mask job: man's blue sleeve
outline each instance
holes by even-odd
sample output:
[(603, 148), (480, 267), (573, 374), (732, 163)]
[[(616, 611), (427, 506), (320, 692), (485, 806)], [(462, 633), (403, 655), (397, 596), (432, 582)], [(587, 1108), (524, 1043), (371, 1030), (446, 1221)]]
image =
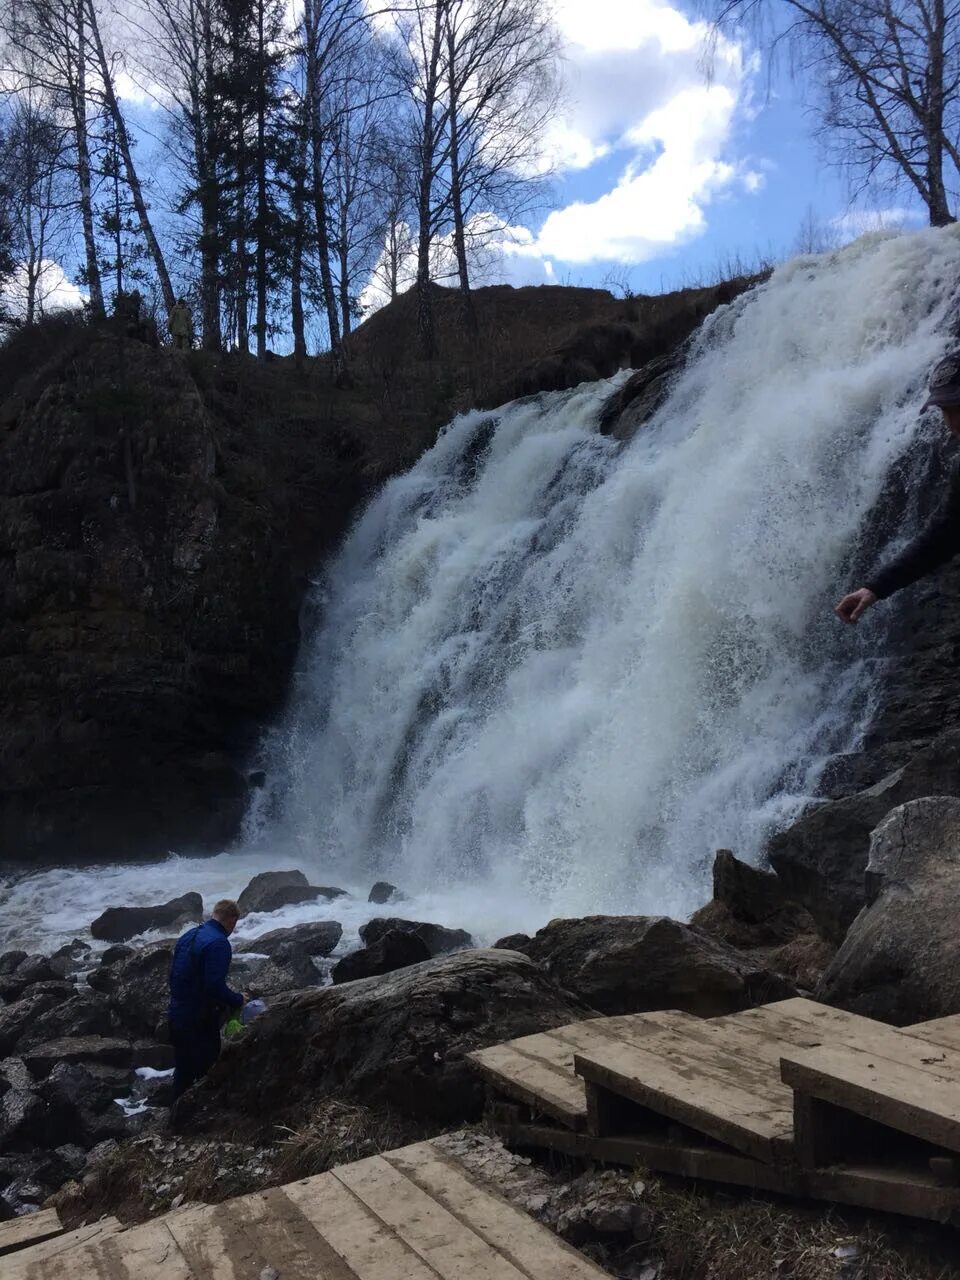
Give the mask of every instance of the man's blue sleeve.
[(206, 996), (217, 1004), (238, 1007), (243, 1005), (243, 998), (241, 994), (230, 989), (226, 983), (226, 977), (231, 963), (232, 953), (229, 943), (224, 939), (211, 941), (203, 950), (203, 983)]

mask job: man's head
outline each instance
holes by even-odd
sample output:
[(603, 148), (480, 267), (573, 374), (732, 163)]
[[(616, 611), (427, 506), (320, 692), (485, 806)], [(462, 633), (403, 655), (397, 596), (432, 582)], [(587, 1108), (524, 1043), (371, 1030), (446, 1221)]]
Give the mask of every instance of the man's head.
[(228, 936), (234, 931), (239, 917), (239, 909), (235, 901), (227, 899), (216, 902), (212, 912), (212, 918), (221, 924)]
[(923, 408), (934, 406), (940, 408), (945, 425), (952, 434), (960, 437), (960, 352), (954, 352), (943, 359), (935, 366), (931, 374), (929, 386), (929, 394)]

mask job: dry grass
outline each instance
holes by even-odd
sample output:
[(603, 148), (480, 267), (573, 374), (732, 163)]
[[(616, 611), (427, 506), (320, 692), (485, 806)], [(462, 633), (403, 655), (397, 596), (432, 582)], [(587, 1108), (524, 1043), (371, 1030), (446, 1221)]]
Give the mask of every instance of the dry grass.
[(711, 1191), (650, 1179), (644, 1200), (654, 1211), (656, 1225), (652, 1243), (661, 1264), (660, 1280), (923, 1280), (958, 1280), (960, 1270), (949, 1260), (958, 1256), (955, 1235), (926, 1224), (903, 1224), (892, 1219), (889, 1224), (822, 1206), (799, 1206), (726, 1192)]
[(295, 1130), (286, 1130), (277, 1167), (280, 1182), (287, 1182), (321, 1173), (337, 1165), (351, 1162), (416, 1141), (423, 1133), (395, 1115), (375, 1112), (360, 1106), (329, 1099), (320, 1103), (307, 1123)]

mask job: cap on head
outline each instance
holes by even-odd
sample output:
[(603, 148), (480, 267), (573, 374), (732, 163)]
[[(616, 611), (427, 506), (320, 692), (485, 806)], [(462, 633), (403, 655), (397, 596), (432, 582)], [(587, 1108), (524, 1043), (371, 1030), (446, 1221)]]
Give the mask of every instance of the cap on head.
[(922, 408), (960, 405), (960, 351), (952, 353), (937, 363), (931, 374), (929, 385), (929, 395)]

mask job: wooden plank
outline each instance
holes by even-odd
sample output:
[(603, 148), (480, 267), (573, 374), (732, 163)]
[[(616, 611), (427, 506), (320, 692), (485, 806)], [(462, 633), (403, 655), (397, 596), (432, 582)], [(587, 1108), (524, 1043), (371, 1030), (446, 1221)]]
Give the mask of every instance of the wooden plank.
[(858, 1206), (871, 1210), (909, 1216), (956, 1225), (960, 1220), (960, 1188), (939, 1185), (934, 1175), (897, 1165), (885, 1167), (872, 1164), (868, 1166), (845, 1166), (805, 1175), (799, 1186), (799, 1193), (819, 1199)]
[(792, 1150), (792, 1109), (752, 1092), (753, 1078), (747, 1086), (741, 1087), (737, 1073), (711, 1068), (707, 1057), (690, 1058), (678, 1053), (666, 1055), (623, 1043), (614, 1043), (577, 1057), (576, 1068), (587, 1080), (768, 1163), (788, 1159)]
[[(4, 1265), (3, 1280), (82, 1280), (103, 1277), (107, 1280), (207, 1280), (204, 1276), (191, 1271), (164, 1221), (159, 1219), (139, 1226), (104, 1234), (89, 1243), (63, 1250), (50, 1257), (29, 1259), (15, 1253)], [(59, 1243), (67, 1238), (60, 1237), (52, 1243)]]
[(703, 1020), (676, 1010), (666, 1010), (630, 1015), (621, 1015), (590, 1020), (553, 1029), (549, 1034), (554, 1037), (562, 1039), (577, 1050), (590, 1050), (598, 1043), (613, 1040), (630, 1043), (642, 1042), (652, 1034), (666, 1030), (677, 1030), (688, 1024), (700, 1024)]
[(282, 1192), (313, 1226), (354, 1275), (363, 1280), (437, 1280), (437, 1273), (388, 1226), (331, 1173), (321, 1175), (284, 1186)]
[(790, 1193), (794, 1188), (794, 1176), (788, 1167), (763, 1163), (730, 1151), (687, 1143), (676, 1143), (641, 1135), (598, 1138), (588, 1134), (574, 1134), (568, 1130), (546, 1125), (517, 1124), (510, 1126), (498, 1126), (498, 1131), (511, 1146), (549, 1150), (565, 1155), (671, 1174), (695, 1179), (722, 1182), (770, 1192)]
[(960, 1014), (948, 1016), (902, 1028), (904, 1034), (920, 1038), (928, 1042), (960, 1051)]
[(22, 1216), (0, 1224), (0, 1256), (64, 1233), (57, 1209), (51, 1208)]
[[(44, 1276), (43, 1265), (54, 1262), (59, 1255), (81, 1249), (85, 1245), (123, 1230), (117, 1218), (109, 1217), (23, 1248), (4, 1259), (2, 1272), (3, 1280), (26, 1280), (26, 1276)], [(40, 1268), (31, 1272), (31, 1267)]]
[(468, 1060), (489, 1081), (502, 1091), (560, 1120), (573, 1128), (582, 1128), (586, 1121), (586, 1104), (582, 1084), (571, 1071), (567, 1076), (548, 1062), (536, 1060), (518, 1051), (511, 1042), (471, 1053)]
[(960, 1151), (960, 1079), (936, 1075), (928, 1068), (919, 1068), (843, 1045), (835, 1045), (809, 1050), (793, 1050), (782, 1059), (781, 1069), (783, 1081), (796, 1090), (834, 1104), (876, 1122), (950, 1150)]
[(335, 1256), (297, 1207), (276, 1188), (195, 1210), (165, 1220), (180, 1249), (194, 1273), (206, 1280), (259, 1280), (265, 1270), (275, 1269), (287, 1280), (353, 1280), (355, 1274)]
[(477, 1234), (379, 1155), (330, 1171), (333, 1175), (398, 1235), (444, 1280), (529, 1280), (522, 1271), (493, 1249)]
[(459, 1164), (432, 1143), (427, 1142), (386, 1154), (385, 1160), (458, 1218), (532, 1280), (598, 1280), (606, 1274), (535, 1221), (501, 1197), (475, 1182)]
[(890, 1061), (935, 1075), (951, 1075), (960, 1081), (960, 1052), (942, 1045), (930, 1044), (915, 1034), (916, 1028), (901, 1029), (799, 997), (728, 1016), (718, 1022), (769, 1028), (770, 1034), (801, 1047), (813, 1049), (820, 1045), (827, 1046), (844, 1045)]

